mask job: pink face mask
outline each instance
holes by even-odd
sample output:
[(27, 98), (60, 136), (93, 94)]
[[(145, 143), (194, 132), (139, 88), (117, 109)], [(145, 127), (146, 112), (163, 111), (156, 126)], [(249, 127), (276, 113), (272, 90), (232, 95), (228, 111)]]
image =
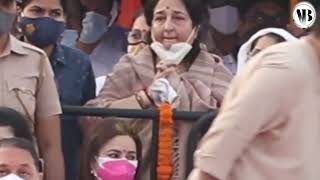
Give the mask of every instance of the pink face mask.
[(95, 171), (97, 178), (101, 180), (134, 180), (134, 179), (136, 172), (137, 165), (137, 161), (129, 161), (125, 159), (121, 159), (103, 158), (98, 158), (98, 165), (99, 165)]

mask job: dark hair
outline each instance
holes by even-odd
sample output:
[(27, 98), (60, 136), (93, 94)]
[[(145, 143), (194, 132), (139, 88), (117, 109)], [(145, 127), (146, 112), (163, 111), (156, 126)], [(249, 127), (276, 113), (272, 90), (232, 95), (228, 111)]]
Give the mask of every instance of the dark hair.
[(271, 2), (276, 4), (284, 10), (284, 13), (288, 14), (289, 12), (289, 0), (258, 0), (260, 1), (254, 0), (241, 0), (241, 2), (238, 7), (239, 9), (240, 18), (243, 20), (246, 13), (257, 4), (265, 2)]
[(273, 33), (269, 33), (264, 35), (263, 35), (255, 39), (252, 43), (251, 48), (250, 50), (254, 50), (253, 49), (256, 45), (259, 40), (263, 37), (267, 36), (272, 38), (278, 43), (280, 43), (286, 41), (284, 38), (277, 34)]
[[(202, 24), (206, 17), (208, 13), (208, 9), (207, 8), (202, 0), (181, 0), (185, 6), (191, 18), (194, 27), (195, 26)], [(148, 26), (149, 25), (150, 27), (153, 19), (154, 10), (160, 0), (150, 0), (145, 3), (145, 8), (144, 6), (145, 11), (145, 15)]]
[(145, 9), (141, 8), (137, 11), (136, 12), (133, 17), (133, 22), (137, 19), (142, 16), (144, 16), (144, 10)]
[(139, 138), (137, 130), (131, 126), (124, 123), (118, 123), (113, 119), (108, 119), (103, 122), (94, 130), (92, 135), (85, 140), (84, 146), (81, 159), (80, 168), (80, 175), (79, 180), (94, 180), (95, 178), (91, 171), (91, 163), (95, 161), (95, 158), (98, 154), (101, 148), (110, 140), (116, 136), (121, 135), (127, 135), (131, 137), (134, 141), (136, 145), (137, 152), (138, 166), (136, 175), (137, 177), (140, 165), (142, 156), (142, 146), (140, 138)]
[(33, 144), (33, 143), (25, 139), (21, 138), (6, 138), (4, 139), (0, 139), (0, 148), (7, 147), (11, 147), (20, 149), (29, 152), (32, 157), (34, 161), (34, 164), (37, 170), (39, 170), (40, 167), (39, 162), (39, 158), (34, 145)]
[[(20, 2), (19, 5), (21, 8), (22, 9), (23, 9), (29, 4), (33, 1), (31, 0), (21, 0), (21, 4)], [(66, 10), (66, 0), (59, 0), (62, 7), (64, 11), (65, 14), (66, 12), (65, 13)]]
[(33, 136), (31, 132), (30, 128), (27, 123), (27, 119), (23, 117), (20, 113), (13, 109), (5, 107), (0, 107), (0, 126), (8, 126), (11, 128), (12, 128), (14, 136), (19, 138), (23, 138), (28, 140), (33, 143)]

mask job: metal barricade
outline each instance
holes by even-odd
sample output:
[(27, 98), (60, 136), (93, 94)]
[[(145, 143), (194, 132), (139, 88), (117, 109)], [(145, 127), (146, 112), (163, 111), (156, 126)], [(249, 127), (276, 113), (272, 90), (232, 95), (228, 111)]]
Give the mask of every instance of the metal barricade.
[[(67, 115), (82, 116), (91, 116), (108, 117), (129, 118), (136, 119), (134, 118), (143, 119), (153, 119), (152, 126), (152, 132), (151, 155), (152, 159), (150, 171), (150, 180), (157, 180), (157, 155), (158, 147), (159, 117), (159, 110), (155, 109), (144, 110), (130, 109), (120, 109), (98, 108), (92, 107), (70, 106), (62, 106), (63, 114)], [(196, 126), (202, 126), (202, 122), (211, 117), (213, 118), (216, 112), (200, 112), (178, 111), (173, 111), (173, 120), (193, 121), (197, 121), (200, 117), (201, 122), (197, 123), (196, 122)], [(192, 167), (193, 155), (189, 156), (192, 152), (188, 151), (188, 156), (192, 158), (192, 159), (188, 161), (189, 165), (187, 163), (187, 170), (190, 171), (190, 167)], [(193, 137), (197, 128), (195, 126), (189, 136), (189, 137)], [(188, 142), (188, 146), (197, 147), (192, 142)]]
[(194, 161), (193, 155), (198, 145), (199, 141), (208, 130), (209, 129), (211, 124), (216, 116), (217, 113), (215, 112), (211, 112), (204, 115), (198, 119), (193, 127), (190, 132), (188, 136), (187, 149), (187, 155), (185, 155), (189, 158), (186, 158), (186, 175), (188, 175), (190, 173), (193, 168), (193, 159)]

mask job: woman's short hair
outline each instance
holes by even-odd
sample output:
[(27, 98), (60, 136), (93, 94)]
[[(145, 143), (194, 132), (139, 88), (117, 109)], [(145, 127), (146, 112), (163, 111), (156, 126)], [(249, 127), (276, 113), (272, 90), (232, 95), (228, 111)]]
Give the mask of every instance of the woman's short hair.
[(31, 132), (30, 128), (28, 125), (26, 118), (23, 117), (20, 113), (13, 109), (5, 107), (0, 107), (0, 126), (7, 126), (13, 129), (13, 133), (15, 137), (24, 138), (28, 140), (33, 143), (34, 142), (32, 133)]
[[(181, 0), (185, 6), (191, 18), (194, 27), (195, 26), (202, 24), (205, 20), (208, 13), (208, 11), (207, 7), (202, 0)], [(148, 25), (151, 26), (153, 18), (154, 10), (160, 0), (148, 0), (145, 4), (144, 10), (145, 8), (145, 14), (146, 20)]]
[(23, 138), (18, 138), (14, 137), (16, 138), (10, 138), (0, 139), (0, 148), (9, 147), (15, 148), (27, 151), (32, 157), (34, 161), (34, 164), (37, 170), (39, 171), (40, 166), (39, 162), (39, 158), (34, 145), (33, 144), (33, 143)]
[(98, 127), (92, 132), (93, 134), (85, 140), (84, 144), (84, 148), (82, 150), (82, 154), (80, 166), (80, 180), (94, 180), (95, 178), (91, 172), (91, 163), (95, 161), (95, 159), (98, 155), (101, 148), (110, 140), (116, 136), (121, 135), (126, 135), (131, 137), (134, 141), (136, 145), (137, 152), (138, 166), (139, 171), (140, 164), (142, 157), (142, 146), (141, 141), (138, 135), (138, 130), (124, 122), (119, 122), (117, 119), (117, 124), (115, 119), (105, 119), (105, 121), (100, 123)]

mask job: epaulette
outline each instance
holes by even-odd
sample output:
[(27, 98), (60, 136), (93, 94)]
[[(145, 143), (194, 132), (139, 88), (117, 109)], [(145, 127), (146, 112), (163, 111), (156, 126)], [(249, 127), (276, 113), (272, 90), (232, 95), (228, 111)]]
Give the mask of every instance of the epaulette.
[(37, 47), (24, 42), (20, 41), (22, 47), (23, 47), (30, 50), (35, 51), (40, 54), (43, 55), (47, 54), (41, 49)]

